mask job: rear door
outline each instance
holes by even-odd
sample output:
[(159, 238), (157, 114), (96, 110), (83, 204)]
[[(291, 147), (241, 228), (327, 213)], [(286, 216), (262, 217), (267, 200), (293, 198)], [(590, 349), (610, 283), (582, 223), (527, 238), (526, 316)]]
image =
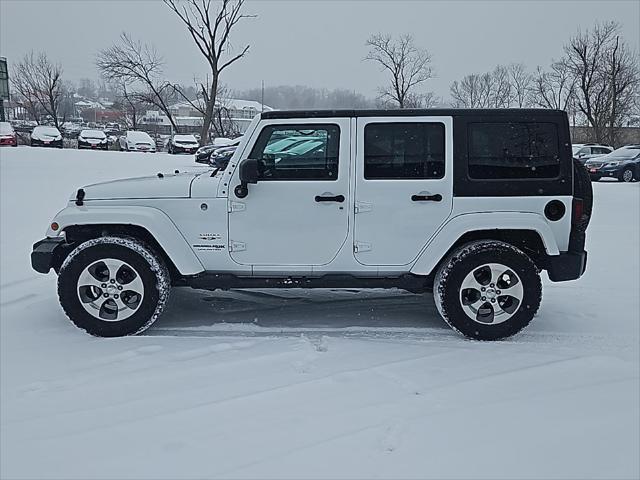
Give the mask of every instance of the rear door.
[(364, 265), (408, 265), (416, 258), (422, 248), (449, 216), (452, 209), (452, 164), (453, 158), (452, 117), (359, 117), (357, 122), (356, 192), (354, 254), (358, 262)]

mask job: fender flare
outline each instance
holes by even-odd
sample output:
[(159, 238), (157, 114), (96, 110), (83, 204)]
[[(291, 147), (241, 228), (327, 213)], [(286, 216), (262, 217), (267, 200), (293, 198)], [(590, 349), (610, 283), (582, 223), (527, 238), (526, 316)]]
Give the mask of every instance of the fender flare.
[(171, 219), (161, 210), (153, 207), (143, 206), (91, 206), (86, 203), (82, 206), (69, 206), (61, 211), (52, 220), (60, 225), (58, 231), (54, 231), (49, 227), (47, 231), (47, 237), (55, 237), (66, 228), (71, 226), (94, 225), (130, 225), (140, 227), (148, 231), (158, 243), (182, 275), (193, 275), (203, 272), (204, 268), (187, 241)]
[(547, 255), (559, 255), (560, 252), (552, 230), (544, 218), (540, 215), (535, 213), (505, 212), (484, 212), (480, 213), (473, 213), (461, 214), (451, 218), (442, 226), (423, 248), (417, 259), (412, 266), (410, 272), (417, 275), (429, 275), (450, 249), (454, 242), (468, 232), (490, 230), (525, 230), (537, 232), (542, 241)]

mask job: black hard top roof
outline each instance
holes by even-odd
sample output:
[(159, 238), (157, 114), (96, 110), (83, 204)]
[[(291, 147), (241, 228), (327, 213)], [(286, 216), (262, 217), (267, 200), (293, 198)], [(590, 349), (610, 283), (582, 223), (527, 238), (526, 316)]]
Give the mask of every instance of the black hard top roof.
[(264, 112), (260, 115), (262, 119), (312, 118), (349, 117), (422, 116), (474, 116), (478, 115), (501, 116), (518, 116), (565, 115), (565, 112), (561, 110), (543, 109), (458, 109), (450, 108), (448, 109), (364, 109), (289, 110), (279, 110)]

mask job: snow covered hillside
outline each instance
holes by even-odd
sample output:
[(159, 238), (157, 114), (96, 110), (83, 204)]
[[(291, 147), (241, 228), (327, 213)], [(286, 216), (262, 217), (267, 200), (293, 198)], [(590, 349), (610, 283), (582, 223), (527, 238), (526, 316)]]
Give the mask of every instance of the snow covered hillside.
[(277, 290), (210, 292), (177, 289), (164, 316), (142, 336), (114, 339), (95, 339), (76, 329), (65, 317), (56, 299), (56, 274), (38, 275), (30, 269), (31, 244), (43, 237), (47, 224), (78, 186), (96, 181), (165, 171), (198, 169), (191, 156), (18, 148), (0, 148), (1, 227), (0, 314), (0, 478), (366, 478), (639, 478), (640, 437), (640, 183), (597, 182), (593, 219), (588, 235), (589, 268), (582, 279), (557, 285), (545, 280), (542, 309), (527, 330), (510, 340), (493, 343), (467, 341), (450, 330), (437, 314), (431, 297), (398, 291), (311, 291)]

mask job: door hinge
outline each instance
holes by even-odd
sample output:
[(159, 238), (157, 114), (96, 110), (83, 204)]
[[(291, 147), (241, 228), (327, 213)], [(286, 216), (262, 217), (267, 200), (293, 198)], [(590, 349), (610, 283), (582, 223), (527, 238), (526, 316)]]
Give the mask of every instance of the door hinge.
[(241, 202), (237, 202), (231, 201), (228, 206), (228, 211), (229, 213), (233, 212), (244, 211), (246, 207), (245, 203)]
[(360, 253), (364, 252), (371, 251), (372, 248), (371, 243), (362, 242), (356, 241), (354, 245), (354, 253)]
[(356, 202), (355, 205), (355, 212), (356, 214), (366, 212), (368, 212), (372, 211), (372, 204), (367, 202)]
[(242, 242), (234, 241), (230, 241), (229, 247), (229, 251), (232, 252), (245, 251), (246, 249), (246, 243)]

